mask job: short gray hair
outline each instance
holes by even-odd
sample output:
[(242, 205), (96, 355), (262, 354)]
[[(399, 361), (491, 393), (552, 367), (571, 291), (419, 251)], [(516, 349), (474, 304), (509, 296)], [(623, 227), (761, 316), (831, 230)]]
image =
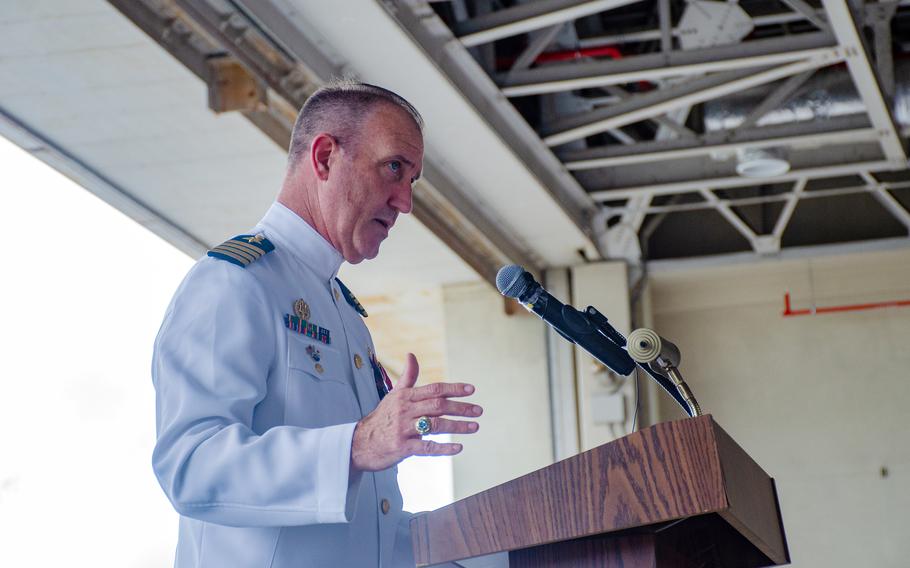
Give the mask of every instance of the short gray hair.
[(345, 80), (331, 83), (319, 89), (309, 97), (298, 114), (292, 134), (289, 150), (289, 164), (294, 165), (307, 150), (314, 137), (321, 132), (328, 132), (337, 138), (340, 143), (349, 143), (356, 138), (356, 134), (362, 127), (365, 120), (378, 104), (392, 104), (406, 111), (413, 120), (416, 127), (422, 132), (424, 123), (420, 114), (413, 105), (399, 95), (387, 89), (369, 84)]

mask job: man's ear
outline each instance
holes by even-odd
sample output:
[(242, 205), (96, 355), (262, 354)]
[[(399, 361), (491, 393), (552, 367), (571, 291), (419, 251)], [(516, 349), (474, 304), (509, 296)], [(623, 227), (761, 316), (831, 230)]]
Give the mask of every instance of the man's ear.
[(330, 158), (333, 152), (336, 152), (338, 148), (337, 142), (334, 137), (326, 133), (319, 133), (313, 139), (310, 145), (310, 149), (309, 156), (312, 169), (319, 180), (326, 181), (329, 175), (330, 165)]

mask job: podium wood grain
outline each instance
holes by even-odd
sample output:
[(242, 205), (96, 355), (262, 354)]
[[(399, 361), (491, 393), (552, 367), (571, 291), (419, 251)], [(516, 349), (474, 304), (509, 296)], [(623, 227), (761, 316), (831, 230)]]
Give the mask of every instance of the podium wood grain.
[[(435, 511), (418, 515), (410, 522), (417, 566), (424, 566), (508, 550), (513, 551), (553, 543), (650, 526), (715, 513), (777, 565), (788, 561), (773, 483), (764, 471), (708, 416), (658, 424), (459, 501)], [(620, 546), (588, 544), (582, 546)]]

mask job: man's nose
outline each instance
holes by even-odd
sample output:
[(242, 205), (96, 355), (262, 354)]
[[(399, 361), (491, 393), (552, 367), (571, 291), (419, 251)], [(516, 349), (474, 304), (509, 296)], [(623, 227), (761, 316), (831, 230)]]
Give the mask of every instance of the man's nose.
[(411, 183), (408, 181), (396, 186), (392, 194), (389, 204), (398, 211), (403, 214), (407, 214), (411, 212), (413, 205), (413, 189)]

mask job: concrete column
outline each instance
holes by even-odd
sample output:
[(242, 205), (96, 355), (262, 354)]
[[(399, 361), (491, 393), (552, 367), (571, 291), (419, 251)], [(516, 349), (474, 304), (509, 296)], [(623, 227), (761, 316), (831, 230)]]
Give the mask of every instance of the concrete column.
[[(577, 454), (580, 447), (575, 358), (575, 347), (542, 321), (546, 331), (548, 371), (553, 439), (553, 454), (557, 461)], [(572, 304), (572, 296), (570, 270), (564, 268), (547, 270), (544, 284), (550, 294), (564, 303)]]
[[(635, 394), (634, 375), (628, 378), (618, 376), (593, 359), (590, 355), (579, 349), (575, 349), (577, 395), (578, 401), (581, 450), (586, 450), (623, 436), (629, 433), (634, 412)], [(630, 330), (629, 286), (625, 262), (601, 262), (572, 267), (572, 289), (573, 305), (582, 311), (589, 305), (596, 307), (620, 333), (626, 335)]]

